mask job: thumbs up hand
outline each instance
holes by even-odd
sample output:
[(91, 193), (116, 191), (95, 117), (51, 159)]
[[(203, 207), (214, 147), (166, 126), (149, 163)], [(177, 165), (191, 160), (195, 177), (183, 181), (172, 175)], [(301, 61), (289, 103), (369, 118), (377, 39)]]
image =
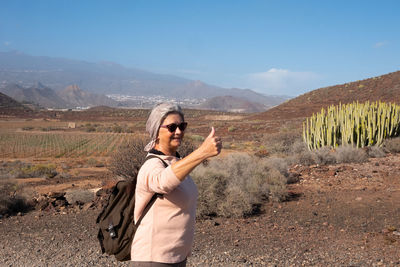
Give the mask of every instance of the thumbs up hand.
[(202, 153), (204, 153), (207, 158), (210, 157), (217, 156), (221, 151), (222, 147), (222, 143), (221, 138), (216, 136), (214, 127), (212, 127), (211, 130), (210, 134), (207, 136), (203, 143), (199, 148), (199, 151), (200, 149)]

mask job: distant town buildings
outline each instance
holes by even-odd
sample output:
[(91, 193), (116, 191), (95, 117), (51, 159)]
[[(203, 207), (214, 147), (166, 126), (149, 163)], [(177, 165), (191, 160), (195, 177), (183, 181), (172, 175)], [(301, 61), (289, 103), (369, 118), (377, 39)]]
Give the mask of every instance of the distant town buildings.
[(120, 103), (121, 106), (134, 108), (150, 108), (159, 103), (165, 102), (169, 102), (176, 103), (184, 107), (193, 107), (197, 106), (206, 101), (206, 99), (185, 98), (179, 99), (174, 98), (170, 98), (163, 96), (157, 95), (159, 96), (136, 96), (117, 94), (109, 94), (106, 96)]

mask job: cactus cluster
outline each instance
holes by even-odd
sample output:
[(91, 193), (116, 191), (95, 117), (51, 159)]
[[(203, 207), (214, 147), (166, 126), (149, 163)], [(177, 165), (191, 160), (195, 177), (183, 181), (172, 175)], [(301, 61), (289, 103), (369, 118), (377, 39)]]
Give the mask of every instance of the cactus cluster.
[(376, 145), (380, 146), (385, 138), (400, 136), (400, 106), (392, 103), (376, 102), (368, 102), (362, 103), (354, 102), (350, 104), (340, 105), (336, 106), (332, 105), (326, 109), (322, 109), (320, 113), (314, 114), (303, 123), (303, 138), (310, 150), (317, 149), (324, 146), (336, 147), (343, 144), (348, 144), (358, 147), (362, 147)]

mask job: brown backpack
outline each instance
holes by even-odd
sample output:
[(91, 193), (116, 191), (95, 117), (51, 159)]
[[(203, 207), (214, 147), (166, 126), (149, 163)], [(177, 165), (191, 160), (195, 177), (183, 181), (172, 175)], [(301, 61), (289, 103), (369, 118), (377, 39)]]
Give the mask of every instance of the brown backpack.
[[(96, 222), (99, 226), (98, 237), (100, 244), (102, 253), (106, 253), (110, 255), (114, 255), (118, 261), (127, 261), (131, 259), (131, 245), (137, 228), (145, 215), (160, 194), (155, 194), (145, 208), (141, 216), (136, 224), (134, 224), (134, 215), (136, 179), (133, 181), (120, 181), (113, 187), (112, 192), (105, 207), (98, 216)], [(167, 168), (167, 163), (157, 156), (152, 155), (147, 157), (145, 161), (152, 158), (159, 158)]]

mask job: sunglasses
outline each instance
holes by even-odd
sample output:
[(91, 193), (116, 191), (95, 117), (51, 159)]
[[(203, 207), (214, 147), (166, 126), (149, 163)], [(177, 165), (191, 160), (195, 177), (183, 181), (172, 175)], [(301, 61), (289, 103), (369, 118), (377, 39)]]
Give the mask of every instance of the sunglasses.
[(166, 125), (162, 125), (159, 127), (166, 128), (167, 128), (169, 132), (173, 133), (174, 132), (175, 132), (178, 127), (179, 129), (179, 130), (183, 132), (186, 128), (188, 123), (187, 122), (183, 122), (179, 124), (173, 123)]

